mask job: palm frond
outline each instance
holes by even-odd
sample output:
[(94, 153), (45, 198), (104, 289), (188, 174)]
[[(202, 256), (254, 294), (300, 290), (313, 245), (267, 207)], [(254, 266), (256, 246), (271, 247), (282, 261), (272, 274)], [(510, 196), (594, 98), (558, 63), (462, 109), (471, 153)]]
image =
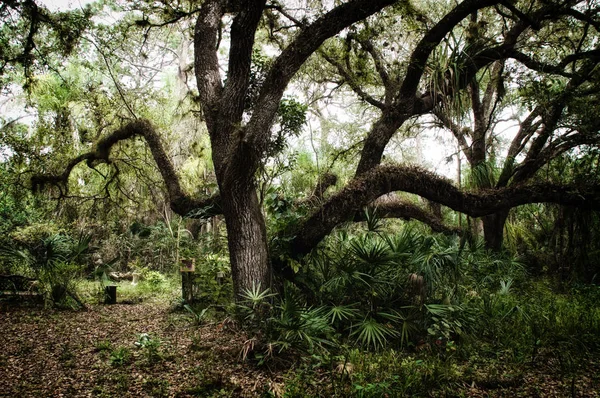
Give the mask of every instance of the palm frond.
[(372, 348), (377, 349), (383, 348), (387, 344), (389, 339), (397, 336), (397, 332), (390, 325), (381, 323), (372, 317), (368, 317), (358, 324), (355, 330), (351, 332), (350, 336), (356, 336), (357, 342), (362, 345)]
[(329, 320), (331, 324), (338, 322), (355, 319), (360, 312), (357, 308), (354, 307), (354, 304), (350, 305), (337, 305), (330, 307), (328, 312), (327, 312), (326, 316)]

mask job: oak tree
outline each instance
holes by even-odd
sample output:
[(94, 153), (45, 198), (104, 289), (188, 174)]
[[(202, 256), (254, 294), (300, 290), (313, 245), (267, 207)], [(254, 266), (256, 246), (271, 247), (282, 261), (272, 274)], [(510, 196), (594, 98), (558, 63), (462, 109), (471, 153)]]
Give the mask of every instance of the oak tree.
[[(182, 18), (195, 18), (193, 67), (201, 113), (210, 137), (218, 194), (210, 197), (196, 197), (187, 193), (156, 129), (150, 121), (134, 118), (115, 131), (100, 138), (91, 150), (73, 159), (61, 173), (38, 175), (31, 181), (36, 189), (50, 184), (66, 186), (71, 172), (81, 161), (91, 165), (111, 161), (111, 147), (136, 136), (145, 139), (163, 179), (172, 209), (183, 216), (202, 208), (204, 216), (221, 212), (225, 217), (234, 286), (237, 296), (254, 286), (269, 287), (272, 283), (273, 271), (294, 278), (286, 263), (270, 257), (264, 216), (257, 192), (257, 171), (264, 165), (266, 154), (276, 134), (273, 129), (283, 95), (302, 66), (317, 53), (334, 66), (341, 79), (364, 101), (379, 110), (364, 140), (353, 179), (344, 187), (315, 203), (311, 214), (294, 227), (288, 239), (289, 257), (298, 258), (312, 250), (330, 231), (384, 194), (396, 191), (409, 192), (473, 217), (503, 214), (513, 207), (528, 203), (549, 202), (599, 209), (599, 186), (560, 186), (547, 183), (520, 183), (529, 179), (517, 177), (537, 172), (547, 156), (560, 153), (565, 145), (573, 147), (569, 133), (550, 142), (549, 138), (565, 118), (566, 97), (594, 90), (589, 86), (598, 80), (597, 59), (597, 4), (589, 1), (532, 1), (470, 0), (445, 5), (426, 15), (410, 1), (376, 0), (353, 0), (342, 2), (297, 2), (208, 0), (179, 7), (153, 3), (154, 11), (164, 10), (163, 18), (137, 13), (135, 25), (144, 29), (158, 29)], [(478, 127), (490, 112), (488, 105), (479, 105), (477, 82), (486, 74), (497, 98), (499, 73), (509, 60), (535, 71), (554, 74), (567, 79), (565, 93), (550, 104), (538, 102), (530, 122), (524, 119), (512, 157), (516, 160), (523, 147), (529, 144), (532, 161), (526, 159), (521, 168), (510, 166), (509, 175), (500, 179), (515, 181), (470, 191), (462, 190), (444, 178), (419, 168), (382, 163), (384, 151), (393, 136), (411, 119), (438, 112), (448, 100), (470, 94), (476, 116), (475, 131), (463, 149), (477, 165), (482, 154), (481, 140), (490, 126)], [(580, 35), (582, 44), (556, 56), (550, 52), (538, 60), (538, 52), (556, 28), (565, 24), (586, 33)], [(259, 47), (257, 32), (266, 32), (278, 41), (279, 51), (258, 82), (252, 78), (253, 51)], [(471, 28), (479, 28), (477, 45), (457, 46), (452, 62), (432, 67), (436, 52), (447, 43), (450, 36)], [(404, 32), (412, 39), (390, 50), (382, 28), (373, 29), (379, 19), (398, 19), (401, 26), (387, 32)], [(389, 210), (393, 215), (430, 222), (436, 219), (407, 203)], [(591, 138), (597, 131), (597, 127), (588, 123), (572, 130)], [(478, 22), (487, 21), (495, 26), (487, 32)], [(456, 139), (466, 140), (468, 135), (461, 130)]]

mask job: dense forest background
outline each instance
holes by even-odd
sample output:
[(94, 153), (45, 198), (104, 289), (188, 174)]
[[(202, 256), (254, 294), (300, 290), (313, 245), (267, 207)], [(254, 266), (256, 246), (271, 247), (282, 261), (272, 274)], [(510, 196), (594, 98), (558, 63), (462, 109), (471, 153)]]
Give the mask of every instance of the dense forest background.
[[(278, 396), (408, 396), (479, 393), (532, 395), (531, 386), (539, 386), (542, 396), (595, 396), (600, 320), (598, 277), (600, 270), (600, 4), (595, 0), (441, 1), (312, 1), (101, 1), (61, 11), (33, 0), (11, 0), (0, 3), (0, 278), (18, 274), (34, 282), (23, 289), (40, 297), (46, 308), (90, 309), (104, 299), (104, 286), (119, 284), (119, 299), (134, 305), (156, 300), (184, 312), (196, 327), (219, 321), (245, 336), (236, 348), (240, 359), (279, 373), (277, 387), (265, 387), (263, 393)], [(158, 338), (140, 336), (137, 342), (151, 365), (167, 359)], [(110, 351), (110, 367), (136, 364), (106, 342), (98, 351)], [(244, 395), (239, 386), (211, 381), (210, 394)], [(196, 265), (181, 295), (181, 261)], [(530, 373), (539, 367), (554, 379), (550, 381)], [(161, 394), (173, 395), (178, 382), (172, 381)], [(188, 394), (209, 394), (200, 388)]]

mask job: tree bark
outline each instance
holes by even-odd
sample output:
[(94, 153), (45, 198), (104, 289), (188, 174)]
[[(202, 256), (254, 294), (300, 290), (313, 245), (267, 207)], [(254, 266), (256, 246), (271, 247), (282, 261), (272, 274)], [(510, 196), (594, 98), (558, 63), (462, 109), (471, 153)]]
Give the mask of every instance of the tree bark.
[(228, 236), (228, 242), (235, 298), (241, 298), (245, 291), (258, 287), (263, 291), (271, 286), (271, 271), (269, 258), (265, 223), (254, 184), (239, 184), (221, 191), (222, 208), (225, 217)]
[(504, 227), (510, 210), (502, 210), (502, 211), (482, 217), (485, 241), (485, 247), (493, 251), (500, 251), (502, 248)]

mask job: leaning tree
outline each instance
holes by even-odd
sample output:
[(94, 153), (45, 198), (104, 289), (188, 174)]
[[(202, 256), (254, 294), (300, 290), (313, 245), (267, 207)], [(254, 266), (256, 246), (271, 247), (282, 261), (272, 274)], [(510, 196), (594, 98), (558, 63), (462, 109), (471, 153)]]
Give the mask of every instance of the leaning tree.
[[(598, 186), (579, 187), (544, 184), (514, 184), (471, 191), (461, 190), (443, 178), (419, 168), (382, 163), (383, 154), (390, 140), (407, 121), (434, 112), (450, 99), (462, 96), (484, 72), (507, 60), (514, 60), (534, 70), (543, 70), (546, 63), (554, 69), (570, 69), (568, 79), (581, 79), (583, 85), (598, 78), (598, 70), (587, 67), (597, 60), (598, 50), (582, 46), (558, 63), (536, 59), (538, 48), (529, 43), (543, 37), (562, 23), (596, 32), (597, 18), (596, 5), (589, 1), (533, 1), (466, 0), (455, 5), (438, 8), (426, 18), (411, 1), (375, 0), (355, 0), (331, 3), (204, 0), (188, 4), (177, 10), (173, 5), (152, 5), (157, 14), (136, 14), (135, 26), (156, 29), (185, 18), (195, 18), (193, 67), (202, 116), (209, 134), (215, 173), (219, 188), (218, 194), (207, 198), (191, 197), (183, 188), (176, 170), (165, 150), (159, 133), (148, 120), (135, 119), (125, 123), (117, 130), (98, 139), (93, 148), (70, 161), (61, 173), (38, 175), (32, 179), (34, 190), (51, 184), (66, 187), (72, 170), (83, 161), (92, 166), (99, 162), (111, 162), (111, 149), (119, 142), (142, 136), (151, 151), (167, 190), (171, 208), (180, 215), (223, 213), (226, 223), (231, 265), (235, 291), (238, 295), (255, 286), (267, 287), (272, 284), (273, 270), (289, 276), (287, 265), (270, 258), (265, 221), (258, 196), (256, 176), (273, 137), (273, 125), (284, 93), (302, 66), (317, 52), (328, 60), (356, 93), (379, 112), (364, 140), (354, 178), (345, 186), (322, 201), (316, 201), (312, 213), (298, 224), (287, 238), (290, 243), (288, 257), (299, 257), (309, 252), (339, 224), (353, 218), (355, 213), (381, 196), (394, 191), (409, 192), (474, 217), (496, 214), (526, 203), (552, 202), (598, 209), (600, 191)], [(432, 72), (431, 61), (435, 53), (450, 35), (466, 28), (478, 12), (489, 16), (499, 34), (489, 38), (481, 28), (482, 46), (461, 46), (453, 63)], [(255, 39), (257, 32), (273, 31), (274, 27), (287, 33), (278, 43), (280, 50), (259, 81), (251, 79), (253, 52), (260, 44)], [(380, 16), (399, 20), (396, 31), (406, 30), (414, 40), (404, 43), (401, 51), (387, 52), (397, 59), (386, 61), (381, 55), (386, 43), (367, 26), (376, 24)], [(376, 74), (376, 79), (357, 79), (352, 70), (352, 59), (343, 54), (355, 45), (361, 47)], [(395, 214), (407, 217), (423, 215), (405, 203)], [(350, 44), (337, 53), (329, 48), (335, 37)], [(547, 149), (546, 140), (533, 138), (531, 148), (540, 144), (540, 153)], [(8, 7), (31, 7), (32, 1), (8, 2)], [(36, 33), (32, 27), (24, 42), (35, 44)], [(32, 17), (29, 21), (31, 27), (46, 20)], [(248, 106), (248, 92), (253, 90), (252, 107)], [(532, 130), (539, 138), (545, 133)], [(559, 121), (563, 112), (555, 112)]]

